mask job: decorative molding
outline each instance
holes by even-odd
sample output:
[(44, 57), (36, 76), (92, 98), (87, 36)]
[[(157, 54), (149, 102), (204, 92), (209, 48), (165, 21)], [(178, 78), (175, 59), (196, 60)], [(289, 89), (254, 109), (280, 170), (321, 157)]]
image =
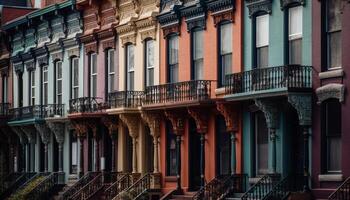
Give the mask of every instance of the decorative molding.
[(217, 109), (225, 119), (226, 128), (227, 132), (238, 132), (239, 128), (239, 112), (236, 105), (223, 102), (217, 102)]
[(289, 6), (292, 5), (300, 5), (304, 6), (306, 2), (304, 1), (306, 0), (280, 0), (281, 11), (282, 10), (283, 10)]
[(304, 126), (310, 126), (312, 123), (312, 99), (311, 94), (289, 94), (288, 97), (288, 101), (296, 110), (298, 114), (299, 121), (299, 125)]
[(127, 44), (130, 43), (136, 45), (136, 32), (134, 32), (129, 34), (121, 36), (120, 35), (120, 39), (123, 47)]
[(75, 11), (67, 16), (67, 38), (73, 38), (77, 36), (77, 35), (82, 33), (83, 31), (83, 24), (82, 20), (80, 16), (80, 13)]
[(110, 38), (106, 40), (102, 41), (101, 40), (102, 46), (102, 47), (104, 50), (107, 49), (111, 48), (116, 49), (116, 41), (114, 37), (112, 38)]
[(222, 12), (230, 11), (231, 13), (235, 9), (236, 1), (234, 0), (222, 0), (218, 1), (216, 0), (212, 0), (207, 3), (207, 9), (213, 13), (214, 14)]
[(52, 61), (54, 62), (59, 61), (57, 60), (63, 61), (63, 51), (59, 51), (57, 52), (51, 53)]
[(333, 70), (322, 72), (319, 73), (319, 78), (322, 79), (336, 78), (340, 78), (344, 76), (345, 74), (344, 70), (342, 69), (335, 69), (337, 70)]
[(186, 18), (187, 27), (187, 31), (190, 32), (195, 28), (199, 28), (203, 30), (207, 29), (206, 28), (206, 17), (203, 13), (203, 15), (195, 18), (187, 19)]
[(118, 131), (118, 122), (117, 117), (107, 116), (109, 117), (102, 117), (101, 120), (102, 124), (108, 128), (110, 136), (113, 137), (115, 137), (115, 135), (112, 135)]
[(280, 108), (280, 106), (278, 106), (278, 102), (270, 99), (255, 99), (255, 105), (264, 113), (266, 120), (267, 127), (270, 129), (274, 129), (278, 128), (279, 124), (279, 112), (278, 108)]
[(165, 111), (165, 115), (170, 121), (172, 125), (174, 134), (179, 135), (183, 135), (184, 133), (185, 123), (185, 119), (186, 115), (185, 113), (170, 111)]
[(65, 31), (66, 29), (64, 21), (64, 17), (60, 15), (57, 15), (56, 18), (52, 19), (51, 22), (52, 35), (52, 39), (51, 43), (55, 43), (59, 41), (61, 38), (65, 38)]
[(316, 89), (316, 93), (318, 100), (318, 102), (316, 103), (320, 104), (324, 101), (328, 99), (333, 98), (339, 99), (339, 102), (343, 102), (344, 101), (345, 91), (345, 85), (341, 84), (332, 83), (323, 86)]
[(150, 134), (154, 137), (159, 137), (160, 135), (160, 125), (161, 117), (160, 113), (152, 112), (143, 112), (142, 111), (141, 116), (144, 121), (148, 126), (150, 129)]
[(38, 27), (37, 32), (38, 36), (38, 40), (37, 43), (38, 43), (37, 47), (41, 47), (45, 45), (46, 43), (50, 42), (51, 29), (49, 27), (49, 22), (46, 20), (42, 20), (42, 22)]
[(88, 126), (86, 122), (84, 121), (74, 121), (73, 123), (72, 121), (72, 126), (75, 130), (78, 137), (82, 138), (86, 137), (86, 136), (88, 133)]
[(180, 26), (179, 24), (175, 24), (177, 25), (167, 27), (162, 29), (163, 31), (163, 37), (165, 38), (169, 36), (171, 34), (175, 34), (179, 35), (181, 34), (180, 30)]
[(34, 71), (36, 67), (35, 66), (35, 60), (33, 59), (31, 60), (27, 60), (29, 61), (24, 62), (25, 67), (27, 71)]
[(65, 123), (63, 122), (46, 122), (49, 128), (54, 134), (57, 142), (62, 144), (63, 142), (64, 144), (65, 134)]
[(203, 134), (207, 133), (208, 129), (208, 119), (207, 110), (204, 109), (200, 107), (201, 108), (198, 108), (188, 107), (187, 110), (189, 114), (194, 120), (196, 124), (196, 129), (198, 133)]
[(192, 31), (193, 28), (200, 28), (204, 30), (206, 27), (206, 7), (203, 7), (206, 5), (202, 5), (200, 2), (203, 2), (201, 1), (195, 5), (193, 6), (186, 7), (182, 10), (181, 11), (181, 16), (185, 17), (186, 18), (185, 20), (187, 24), (187, 30), (188, 32)]
[(216, 26), (221, 23), (221, 22), (226, 21), (234, 22), (234, 14), (232, 10), (229, 10), (225, 12), (222, 12), (215, 14), (212, 15), (214, 23), (215, 27)]
[(44, 123), (42, 124), (34, 124), (35, 127), (37, 131), (38, 131), (42, 141), (44, 144), (48, 144), (50, 141), (51, 131), (48, 126)]
[(80, 48), (78, 47), (73, 47), (75, 48), (67, 49), (67, 54), (69, 58), (74, 57), (72, 56), (79, 57), (80, 57)]
[(246, 1), (246, 5), (249, 11), (249, 17), (250, 17), (254, 16), (256, 13), (263, 11), (261, 12), (266, 12), (267, 14), (271, 14), (272, 10), (272, 0), (244, 0)]
[(37, 57), (37, 61), (39, 66), (44, 66), (49, 64), (49, 59), (48, 55), (42, 55), (44, 56)]
[(129, 133), (132, 138), (138, 138), (139, 134), (139, 129), (140, 115), (138, 114), (128, 114), (124, 113), (126, 114), (120, 114), (119, 117), (122, 122), (128, 127)]
[(13, 66), (16, 73), (23, 73), (24, 71), (24, 67), (23, 62), (18, 62), (20, 63), (13, 63)]
[(97, 41), (94, 41), (94, 42), (87, 44), (85, 44), (85, 54), (93, 53), (93, 52), (97, 53), (98, 51), (98, 46)]
[(34, 144), (36, 143), (36, 130), (34, 126), (33, 125), (30, 125), (26, 126), (22, 126), (20, 127), (23, 132), (24, 132), (28, 139), (28, 142)]

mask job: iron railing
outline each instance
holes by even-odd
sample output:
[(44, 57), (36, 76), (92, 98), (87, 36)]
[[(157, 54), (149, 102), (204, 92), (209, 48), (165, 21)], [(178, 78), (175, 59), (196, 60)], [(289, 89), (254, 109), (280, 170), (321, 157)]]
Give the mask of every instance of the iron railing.
[(11, 105), (10, 103), (0, 103), (0, 116), (7, 116), (11, 113), (8, 111), (10, 111)]
[(305, 176), (302, 174), (293, 174), (286, 177), (274, 186), (272, 190), (262, 199), (265, 200), (282, 200), (287, 198), (291, 192), (300, 192), (304, 190)]
[(64, 178), (64, 172), (55, 172), (50, 174), (25, 196), (25, 199), (30, 200), (43, 199), (47, 199), (51, 197), (50, 195), (59, 184), (61, 184), (60, 179), (61, 181), (63, 176)]
[(264, 176), (255, 184), (243, 195), (241, 199), (244, 200), (259, 200), (265, 197), (273, 188), (280, 180), (280, 174), (268, 174)]
[(148, 86), (145, 91), (145, 97), (143, 103), (145, 105), (157, 104), (172, 103), (180, 102), (197, 101), (201, 101), (210, 99), (212, 90), (212, 81), (208, 80), (193, 80), (191, 81), (180, 82), (174, 83), (164, 84), (162, 85)]
[(225, 93), (230, 94), (245, 93), (250, 92), (267, 90), (283, 88), (292, 88), (297, 89), (312, 88), (312, 66), (288, 65), (285, 66), (270, 67), (264, 68), (259, 68), (248, 71), (241, 72), (232, 74), (226, 76), (226, 80)]
[(81, 178), (73, 185), (67, 190), (62, 194), (61, 199), (64, 200), (72, 199), (71, 197), (77, 192), (81, 189), (93, 179), (101, 173), (99, 172), (89, 172), (86, 174)]
[(244, 193), (246, 190), (248, 175), (246, 174), (236, 174), (229, 176), (217, 190), (217, 193), (221, 195), (216, 199), (220, 200), (225, 199), (232, 194), (237, 193)]
[(350, 177), (348, 177), (332, 194), (327, 198), (330, 200), (349, 200), (350, 198)]
[(35, 118), (43, 118), (60, 116), (64, 116), (64, 104), (50, 104), (46, 105), (38, 105), (23, 107), (16, 108), (10, 109), (10, 112), (12, 116), (11, 120), (21, 120)]
[(8, 176), (5, 181), (6, 181), (6, 184), (3, 185), (2, 191), (0, 194), (0, 199), (6, 199), (9, 195), (10, 197), (11, 193), (21, 186), (23, 184), (29, 180), (37, 174), (35, 173), (13, 173)]
[(98, 175), (78, 191), (70, 198), (73, 199), (88, 199), (92, 196), (99, 190), (103, 187), (103, 177), (102, 173)]
[(105, 195), (105, 199), (107, 200), (111, 200), (115, 197), (122, 191), (130, 187), (132, 181), (132, 177), (131, 174), (121, 174), (121, 177), (104, 191)]
[(142, 105), (142, 103), (144, 92), (142, 91), (114, 91), (116, 92), (109, 93), (108, 98), (109, 106), (112, 108), (121, 108), (125, 107), (130, 108), (137, 108), (137, 107)]
[(69, 105), (69, 113), (73, 114), (74, 113), (89, 113), (100, 112), (108, 108), (108, 106), (104, 101), (103, 103), (103, 99), (98, 97), (79, 97), (81, 98), (72, 99), (70, 100)]
[[(149, 173), (148, 173), (143, 176), (143, 177), (138, 180), (133, 184), (126, 189), (124, 190), (132, 199), (136, 199), (140, 196), (145, 192), (150, 189), (151, 178), (151, 174)], [(118, 194), (114, 200), (122, 200), (122, 198), (120, 196), (120, 194)]]

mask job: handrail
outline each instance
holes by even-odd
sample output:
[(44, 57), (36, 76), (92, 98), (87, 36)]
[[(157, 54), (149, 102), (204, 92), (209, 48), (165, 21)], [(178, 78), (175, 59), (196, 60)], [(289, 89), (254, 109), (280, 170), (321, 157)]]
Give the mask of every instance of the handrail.
[(133, 108), (137, 108), (137, 107), (142, 105), (142, 101), (144, 96), (144, 92), (142, 91), (115, 91), (110, 93), (109, 92), (108, 98), (109, 106), (112, 108), (120, 108), (124, 107)]
[(31, 181), (42, 175), (42, 173), (30, 172), (32, 173), (27, 173), (27, 178), (21, 181), (23, 182), (19, 183), (15, 183), (18, 184), (19, 187), (16, 189), (17, 191), (22, 189), (28, 185)]
[(295, 88), (312, 89), (312, 66), (290, 65), (286, 65), (284, 66), (280, 66), (263, 68), (259, 68), (232, 74), (227, 75), (225, 78), (226, 83), (225, 86), (225, 94), (233, 94), (250, 92), (266, 90), (284, 88)]
[(217, 188), (221, 186), (223, 184), (224, 180), (228, 178), (230, 176), (228, 175), (221, 175), (217, 176), (213, 179), (210, 181), (195, 194), (195, 195), (191, 198), (195, 200), (204, 199), (216, 199), (217, 195)]
[(269, 193), (278, 182), (280, 179), (280, 174), (268, 174), (266, 175), (265, 175), (255, 184), (243, 195), (241, 199), (244, 200), (259, 200)]
[(160, 104), (165, 103), (182, 102), (198, 100), (207, 100), (211, 97), (212, 87), (212, 82), (215, 81), (207, 80), (191, 80), (189, 81), (172, 83), (162, 84), (163, 85), (148, 86), (145, 91), (145, 97), (142, 105)]
[[(21, 174), (20, 176), (15, 179), (16, 180), (11, 181), (11, 183), (7, 184), (6, 190), (5, 188), (0, 195), (0, 199), (5, 199), (15, 190), (27, 181), (31, 179), (36, 173), (15, 173), (17, 174)], [(8, 178), (10, 178), (11, 175), (9, 175)]]
[(110, 200), (114, 198), (116, 196), (122, 191), (129, 187), (131, 184), (131, 174), (127, 174), (129, 173), (125, 174), (121, 174), (121, 176), (119, 179), (106, 189), (104, 193), (106, 194), (105, 198), (106, 200)]
[(90, 197), (102, 187), (103, 187), (103, 177), (102, 173), (95, 177), (88, 183), (78, 191), (70, 198), (73, 199), (89, 199), (89, 197)]
[[(146, 191), (150, 189), (151, 174), (150, 173), (146, 173), (143, 177), (138, 180), (133, 184), (126, 189), (124, 191), (128, 193), (132, 199), (136, 199)], [(119, 193), (113, 200), (122, 200)]]
[(286, 177), (274, 186), (272, 190), (262, 199), (265, 200), (281, 200), (287, 198), (291, 191), (292, 192), (296, 192), (303, 191), (304, 187), (304, 183), (305, 177), (303, 174), (291, 174)]
[(60, 176), (64, 176), (64, 172), (54, 172), (49, 175), (34, 188), (33, 188), (31, 192), (28, 193), (25, 197), (25, 199), (29, 200), (33, 200), (40, 199), (48, 198), (51, 196), (49, 196), (51, 192), (54, 188), (56, 186), (59, 184)]
[(350, 198), (350, 177), (349, 177), (332, 193), (328, 198), (328, 200), (349, 200)]
[(66, 200), (71, 199), (71, 195), (72, 196), (89, 182), (101, 172), (88, 172), (67, 190), (62, 194), (61, 199)]
[(69, 112), (70, 114), (75, 113), (87, 113), (100, 112), (104, 110), (105, 109), (109, 108), (107, 104), (104, 101), (103, 103), (103, 99), (98, 97), (79, 97), (81, 98), (71, 99), (69, 102)]
[(217, 190), (217, 194), (219, 194), (218, 198), (216, 199), (220, 200), (224, 199), (233, 193), (242, 193), (246, 191), (247, 181), (248, 175), (246, 174), (234, 174), (230, 176), (229, 176)]

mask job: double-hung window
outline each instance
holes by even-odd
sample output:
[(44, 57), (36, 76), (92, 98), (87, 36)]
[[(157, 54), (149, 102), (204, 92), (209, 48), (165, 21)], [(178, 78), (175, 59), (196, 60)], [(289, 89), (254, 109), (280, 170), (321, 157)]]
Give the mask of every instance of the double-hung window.
[(2, 79), (3, 82), (2, 87), (2, 101), (3, 103), (7, 103), (8, 99), (8, 78), (7, 76), (3, 76)]
[(108, 76), (108, 93), (113, 92), (114, 90), (114, 86), (115, 72), (114, 55), (115, 50), (113, 49), (108, 49), (107, 52), (107, 60)]
[(204, 44), (203, 37), (203, 30), (197, 30), (192, 33), (192, 54), (193, 76), (194, 80), (202, 80), (203, 78), (203, 42)]
[(288, 36), (289, 46), (289, 64), (301, 64), (302, 62), (302, 29), (303, 21), (302, 17), (303, 7), (301, 6), (296, 6), (298, 7), (293, 7), (289, 8), (289, 28), (288, 26), (289, 32)]
[(341, 137), (342, 133), (341, 124), (341, 105), (338, 99), (329, 99), (323, 103), (323, 121), (325, 133), (325, 148), (327, 153), (326, 172), (329, 173), (334, 173), (341, 172), (341, 150), (342, 142)]
[(61, 61), (57, 61), (56, 64), (56, 92), (55, 90), (56, 94), (56, 104), (62, 104), (62, 63)]
[(342, 63), (341, 61), (342, 57), (342, 47), (341, 43), (342, 19), (341, 11), (342, 5), (342, 0), (327, 0), (329, 1), (325, 1), (326, 5), (326, 25), (327, 55), (327, 63), (328, 69), (338, 68), (341, 67)]
[(48, 103), (48, 67), (47, 65), (42, 67), (42, 101), (43, 105), (47, 105)]
[(256, 19), (256, 66), (257, 68), (261, 68), (268, 67), (268, 58), (269, 38), (269, 15), (267, 14), (265, 15), (257, 16)]
[(146, 54), (145, 52), (146, 58), (146, 86), (150, 86), (154, 85), (154, 40), (147, 40), (146, 43)]
[(127, 67), (126, 65), (127, 71), (127, 90), (133, 91), (134, 89), (134, 78), (135, 74), (134, 57), (134, 45), (130, 44), (126, 47), (127, 58), (126, 61)]
[(178, 49), (179, 51), (178, 37), (176, 34), (175, 36), (171, 36), (168, 40), (168, 77), (168, 82), (173, 83), (178, 82), (178, 72), (179, 68), (178, 63)]
[(77, 99), (79, 95), (79, 59), (77, 57), (73, 57), (71, 60), (71, 85), (71, 98), (73, 99)]
[(30, 73), (30, 105), (34, 106), (35, 104), (35, 70), (31, 70)]
[(96, 97), (97, 95), (97, 54), (95, 53), (91, 53), (90, 56), (90, 96), (92, 97)]
[(219, 75), (220, 73), (219, 80), (219, 87), (221, 87), (225, 85), (225, 76), (231, 73), (232, 71), (232, 23), (225, 23), (220, 25), (220, 56)]

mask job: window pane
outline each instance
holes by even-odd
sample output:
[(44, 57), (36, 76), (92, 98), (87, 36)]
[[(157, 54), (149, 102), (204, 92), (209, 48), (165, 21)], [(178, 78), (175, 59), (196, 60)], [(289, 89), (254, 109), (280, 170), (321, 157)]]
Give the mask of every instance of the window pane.
[(57, 72), (57, 79), (61, 79), (62, 77), (62, 62), (57, 62), (57, 70), (56, 68)]
[(326, 102), (326, 119), (327, 123), (326, 126), (327, 132), (327, 136), (334, 136), (341, 135), (341, 105), (337, 99), (331, 99)]
[(79, 70), (78, 63), (78, 59), (74, 59), (73, 66), (73, 84), (74, 86), (78, 86), (79, 84)]
[(97, 56), (94, 52), (92, 55), (91, 53), (91, 73), (93, 74), (97, 73)]
[(337, 137), (332, 137), (328, 138), (328, 171), (341, 171), (341, 148), (341, 137), (339, 136)]
[(113, 72), (115, 71), (114, 66), (114, 51), (115, 50), (112, 49), (108, 50), (108, 55), (109, 67), (108, 65), (109, 69), (109, 72)]
[(154, 85), (154, 68), (151, 68), (147, 69), (147, 86), (151, 86)]
[(301, 64), (302, 54), (302, 39), (294, 39), (296, 40), (291, 40), (289, 43), (289, 63), (292, 64)]
[(93, 76), (92, 81), (93, 81), (92, 88), (92, 96), (95, 97), (96, 97), (97, 91), (96, 93), (97, 89), (97, 76)]
[(57, 94), (61, 94), (62, 92), (62, 80), (58, 80), (57, 83)]
[(170, 65), (177, 64), (178, 62), (178, 36), (174, 36), (169, 39), (169, 63)]
[(230, 23), (226, 24), (224, 24), (220, 26), (220, 30), (221, 44), (220, 43), (221, 49), (221, 55), (224, 54), (231, 53), (232, 51), (232, 24)]
[(289, 8), (289, 39), (291, 40), (297, 38), (302, 37), (302, 24), (303, 26), (302, 15), (303, 7), (301, 6), (297, 6), (299, 7), (295, 7)]
[(334, 31), (341, 30), (341, 25), (342, 21), (341, 18), (341, 14), (342, 0), (328, 0), (327, 3), (327, 10), (328, 12), (327, 17), (328, 27), (328, 31)]
[(328, 35), (328, 39), (329, 47), (328, 45), (329, 55), (329, 68), (341, 67), (342, 50), (341, 39), (341, 32), (339, 31), (337, 32), (329, 33)]
[(134, 72), (132, 71), (133, 72), (128, 72), (128, 81), (127, 84), (128, 82), (127, 89), (128, 90), (134, 90)]
[(146, 44), (147, 45), (146, 50), (147, 51), (146, 53), (147, 59), (146, 57), (147, 61), (147, 67), (153, 67), (154, 65), (154, 41), (152, 40), (148, 40)]
[(132, 45), (128, 45), (127, 48), (127, 68), (129, 71), (134, 69), (134, 46)]
[(199, 59), (195, 61), (194, 64), (195, 80), (202, 80), (203, 78), (203, 59)]
[(197, 31), (193, 32), (193, 59), (195, 60), (203, 58), (203, 31)]
[(262, 47), (257, 49), (257, 67), (260, 68), (268, 67), (268, 47)]
[(269, 15), (264, 15), (256, 17), (256, 47), (268, 46), (269, 44)]
[(109, 77), (109, 92), (115, 91), (114, 90), (114, 74), (110, 74)]
[(173, 83), (178, 82), (178, 66), (177, 64), (175, 65), (171, 65), (170, 68), (170, 82)]
[(44, 84), (43, 90), (44, 94), (43, 97), (44, 105), (47, 105), (48, 103), (48, 85), (46, 84)]

